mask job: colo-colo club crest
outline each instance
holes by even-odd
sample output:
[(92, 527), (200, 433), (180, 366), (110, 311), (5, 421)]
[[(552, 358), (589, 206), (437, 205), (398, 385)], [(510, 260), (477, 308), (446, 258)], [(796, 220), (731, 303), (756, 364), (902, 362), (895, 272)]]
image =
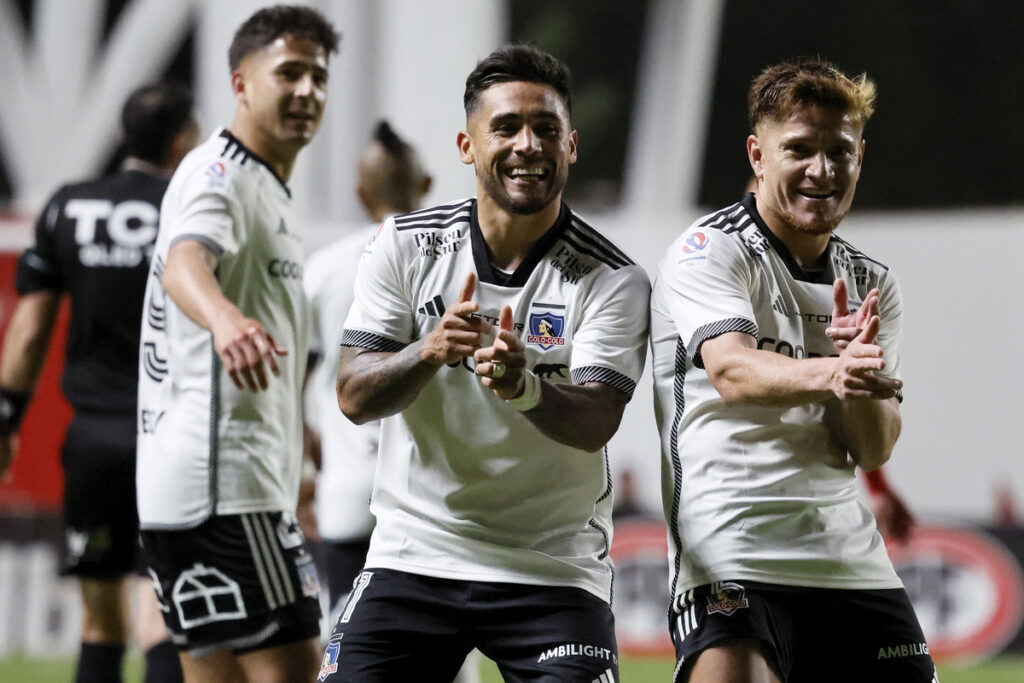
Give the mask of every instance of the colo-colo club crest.
[(564, 316), (546, 312), (541, 313), (530, 313), (528, 324), (527, 343), (537, 345), (542, 349), (546, 350), (556, 346), (565, 346), (565, 339), (563, 335), (564, 325)]

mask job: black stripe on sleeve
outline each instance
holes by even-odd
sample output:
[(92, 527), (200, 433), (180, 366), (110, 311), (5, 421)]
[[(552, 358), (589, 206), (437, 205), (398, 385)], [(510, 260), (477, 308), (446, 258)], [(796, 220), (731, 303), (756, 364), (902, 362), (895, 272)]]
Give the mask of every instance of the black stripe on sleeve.
[(703, 369), (704, 367), (703, 360), (700, 354), (700, 346), (707, 340), (729, 332), (741, 332), (756, 337), (758, 330), (756, 323), (744, 318), (731, 318), (704, 325), (695, 331), (687, 348), (691, 349), (694, 355), (693, 360), (694, 366)]
[(362, 330), (348, 329), (344, 329), (340, 346), (349, 347), (357, 347), (366, 349), (371, 351), (390, 352), (399, 352), (408, 345), (375, 333)]
[(571, 378), (574, 384), (581, 385), (590, 382), (599, 382), (610, 385), (626, 394), (628, 401), (632, 397), (636, 384), (632, 379), (614, 370), (597, 366), (585, 366), (571, 369)]

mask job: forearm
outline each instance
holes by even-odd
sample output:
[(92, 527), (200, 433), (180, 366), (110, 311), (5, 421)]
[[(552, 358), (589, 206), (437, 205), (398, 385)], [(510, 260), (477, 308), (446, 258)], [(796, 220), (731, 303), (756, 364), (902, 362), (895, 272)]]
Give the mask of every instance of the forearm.
[(827, 422), (832, 425), (837, 437), (848, 452), (855, 463), (866, 471), (877, 469), (888, 461), (901, 431), (902, 423), (897, 400), (852, 399), (843, 401), (835, 400), (826, 403), (826, 409), (831, 418)]
[(59, 294), (51, 291), (36, 291), (21, 298), (12, 316), (3, 344), (3, 351), (0, 357), (0, 386), (15, 392), (30, 393), (34, 390), (43, 367), (53, 330), (60, 299)]
[(835, 362), (832, 358), (794, 359), (772, 352), (743, 347), (716, 354), (713, 362), (709, 363), (705, 354), (705, 361), (710, 381), (728, 405), (753, 405), (784, 408), (819, 402), (834, 395), (829, 388), (829, 382)]
[(166, 292), (182, 312), (194, 322), (204, 328), (212, 331), (219, 318), (234, 315), (241, 315), (237, 308), (223, 293), (215, 274), (217, 263), (214, 253), (198, 242), (186, 240), (177, 243), (170, 250), (161, 282)]
[(396, 352), (374, 352), (352, 347), (344, 348), (340, 357), (337, 390), (339, 408), (348, 419), (357, 424), (399, 413), (412, 403), (426, 384), (436, 373), (440, 366), (426, 362), (421, 356), (423, 341), (419, 340)]
[(522, 413), (537, 429), (550, 438), (560, 443), (589, 452), (595, 452), (604, 447), (618, 429), (626, 402), (626, 395), (615, 388), (600, 382), (590, 382), (583, 385), (555, 384), (541, 380), (541, 399), (537, 407)]

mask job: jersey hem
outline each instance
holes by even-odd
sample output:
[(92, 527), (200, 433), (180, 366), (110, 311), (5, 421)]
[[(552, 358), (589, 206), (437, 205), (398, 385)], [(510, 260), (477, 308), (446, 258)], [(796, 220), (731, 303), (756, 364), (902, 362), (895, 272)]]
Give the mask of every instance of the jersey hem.
[(792, 587), (855, 590), (876, 590), (905, 588), (899, 577), (871, 579), (843, 579), (829, 580), (821, 575), (809, 576), (780, 576), (775, 574), (744, 570), (720, 572), (697, 579), (679, 583), (674, 593), (674, 598), (685, 592), (701, 586), (723, 581), (754, 581), (766, 584)]
[(562, 581), (533, 576), (529, 577), (513, 574), (494, 575), (489, 573), (454, 570), (450, 571), (440, 568), (405, 563), (384, 558), (367, 558), (365, 569), (379, 568), (388, 569), (435, 578), (488, 583), (510, 583), (519, 585), (573, 588), (584, 590), (610, 605), (611, 601), (611, 588), (606, 590), (586, 581)]

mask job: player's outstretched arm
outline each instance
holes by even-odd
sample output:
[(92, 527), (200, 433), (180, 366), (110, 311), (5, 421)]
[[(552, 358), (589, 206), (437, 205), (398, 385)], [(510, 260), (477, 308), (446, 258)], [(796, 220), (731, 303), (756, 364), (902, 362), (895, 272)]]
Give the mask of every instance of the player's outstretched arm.
[(426, 384), (442, 366), (473, 355), (480, 346), (483, 334), (491, 330), (490, 324), (474, 315), (480, 308), (472, 299), (476, 282), (475, 273), (467, 276), (457, 301), (447, 308), (437, 326), (422, 339), (410, 344), (399, 352), (382, 352), (353, 347), (343, 348), (339, 363), (337, 390), (339, 406), (344, 415), (357, 424), (396, 414), (412, 403)]
[(222, 292), (215, 275), (217, 263), (215, 255), (197, 240), (182, 240), (170, 248), (162, 280), (163, 288), (179, 308), (194, 322), (212, 333), (214, 346), (224, 368), (238, 388), (258, 391), (268, 388), (267, 368), (275, 375), (281, 374), (275, 357), (287, 354), (287, 350), (279, 345), (258, 321), (247, 318)]
[(5, 336), (0, 364), (0, 392), (3, 405), (0, 411), (0, 477), (4, 476), (13, 461), (16, 451), (14, 433), (18, 431), (22, 415), (42, 371), (59, 305), (60, 296), (56, 291), (40, 290), (23, 295), (14, 311)]
[(600, 450), (617, 431), (628, 398), (625, 393), (609, 385), (599, 382), (589, 382), (582, 385), (558, 385), (546, 382), (526, 368), (525, 345), (514, 330), (512, 309), (506, 305), (500, 313), (498, 334), (492, 346), (475, 351), (476, 371), (483, 384), (523, 413), (542, 433), (560, 443), (589, 452)]

